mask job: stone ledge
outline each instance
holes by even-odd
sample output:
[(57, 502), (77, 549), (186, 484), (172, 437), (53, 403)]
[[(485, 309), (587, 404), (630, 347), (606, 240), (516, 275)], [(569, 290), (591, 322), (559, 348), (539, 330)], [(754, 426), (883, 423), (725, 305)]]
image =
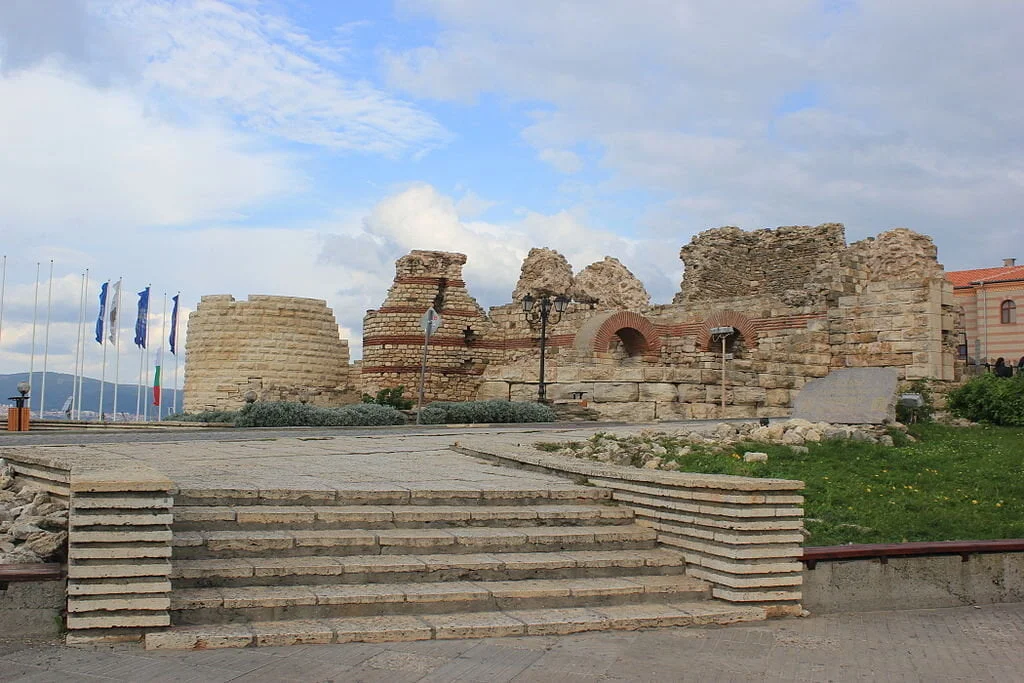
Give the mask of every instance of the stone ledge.
[(667, 487), (734, 490), (732, 491), (799, 491), (805, 487), (802, 481), (776, 479), (763, 479), (726, 475), (711, 475), (691, 473), (653, 471), (616, 465), (592, 464), (577, 459), (541, 453), (530, 447), (498, 445), (479, 439), (456, 441), (451, 448), (457, 452), (489, 459), (538, 467), (557, 472), (599, 478), (609, 478), (635, 482), (652, 483)]

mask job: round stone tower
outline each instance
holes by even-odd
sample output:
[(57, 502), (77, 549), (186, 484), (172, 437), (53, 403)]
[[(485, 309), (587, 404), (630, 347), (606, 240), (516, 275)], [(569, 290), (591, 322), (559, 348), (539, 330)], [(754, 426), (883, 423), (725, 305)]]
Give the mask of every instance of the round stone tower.
[(340, 337), (334, 314), (322, 299), (253, 295), (246, 301), (236, 301), (231, 295), (209, 295), (202, 297), (197, 309), (189, 316), (185, 366), (184, 407), (186, 412), (236, 409), (243, 405), (247, 391), (255, 391), (260, 400), (299, 400), (321, 405), (338, 405), (359, 400), (351, 383), (348, 342)]

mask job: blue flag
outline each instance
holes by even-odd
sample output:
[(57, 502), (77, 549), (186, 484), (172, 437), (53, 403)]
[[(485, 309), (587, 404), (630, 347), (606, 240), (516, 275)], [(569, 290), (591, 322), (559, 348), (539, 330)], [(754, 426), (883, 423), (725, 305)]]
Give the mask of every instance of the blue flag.
[(134, 343), (141, 348), (146, 348), (146, 344), (148, 320), (148, 312), (150, 288), (149, 287), (138, 293), (139, 298), (138, 307), (138, 314), (135, 329), (135, 336)]
[(181, 295), (176, 295), (172, 297), (173, 305), (171, 319), (171, 327), (169, 341), (170, 352), (176, 355), (177, 320), (178, 316), (179, 296)]
[(109, 283), (106, 282), (102, 284), (99, 296), (99, 311), (96, 323), (96, 341), (103, 345), (104, 326), (106, 314), (106, 305), (108, 285)]

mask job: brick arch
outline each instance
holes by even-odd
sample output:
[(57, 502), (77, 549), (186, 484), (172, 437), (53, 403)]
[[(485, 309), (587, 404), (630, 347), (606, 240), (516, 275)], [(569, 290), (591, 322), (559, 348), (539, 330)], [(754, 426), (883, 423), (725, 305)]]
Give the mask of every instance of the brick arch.
[(642, 356), (650, 360), (657, 359), (660, 355), (662, 343), (656, 328), (649, 320), (639, 313), (624, 311), (620, 311), (606, 316), (596, 329), (588, 337), (584, 342), (591, 352), (606, 352), (610, 349), (615, 336), (619, 336), (631, 356)]
[(752, 322), (749, 318), (735, 311), (722, 311), (713, 314), (701, 323), (697, 331), (697, 348), (707, 351), (710, 347), (711, 335), (711, 329), (717, 327), (731, 326), (737, 330), (744, 341), (747, 348), (751, 349), (757, 346), (757, 335)]

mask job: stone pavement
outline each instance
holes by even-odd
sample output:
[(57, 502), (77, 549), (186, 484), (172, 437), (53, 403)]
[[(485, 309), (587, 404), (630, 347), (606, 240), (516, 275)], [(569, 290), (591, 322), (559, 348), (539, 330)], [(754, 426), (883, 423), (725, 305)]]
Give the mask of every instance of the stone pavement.
[(572, 682), (609, 681), (1021, 681), (1024, 677), (1024, 603), (975, 607), (825, 615), (716, 628), (673, 628), (635, 632), (606, 632), (557, 637), (502, 638), (374, 644), (319, 645), (182, 652), (146, 651), (134, 646), (75, 648), (52, 644), (0, 641), (0, 681), (254, 681), (419, 682), (475, 681), (497, 683), (505, 681)]
[[(163, 432), (161, 441), (123, 441), (133, 434), (110, 433), (106, 442), (82, 442), (77, 433), (66, 433), (63, 443), (47, 440), (50, 445), (37, 445), (33, 453), (89, 464), (136, 459), (172, 480), (181, 489), (279, 489), (322, 490), (379, 487), (425, 489), (508, 488), (554, 485), (570, 486), (572, 482), (553, 476), (497, 467), (487, 462), (452, 452), (448, 447), (461, 438), (486, 436), (493, 443), (524, 443), (586, 439), (595, 432), (608, 429), (602, 426), (545, 428), (508, 426), (421, 430), (409, 427), (399, 432), (332, 430), (248, 430), (218, 431), (216, 439), (189, 440), (196, 432)], [(20, 446), (0, 438), (0, 448)], [(638, 430), (642, 427), (623, 427), (620, 431)]]

